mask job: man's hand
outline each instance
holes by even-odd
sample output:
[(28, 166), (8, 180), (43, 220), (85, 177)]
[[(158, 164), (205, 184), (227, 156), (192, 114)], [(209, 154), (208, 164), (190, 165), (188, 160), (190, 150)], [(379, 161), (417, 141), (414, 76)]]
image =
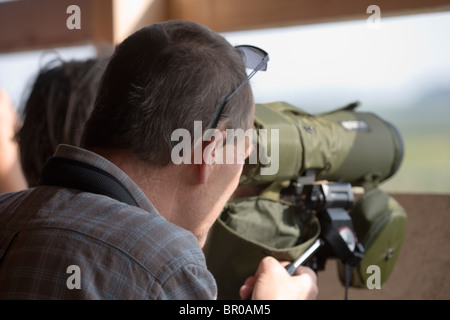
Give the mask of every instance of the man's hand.
[(242, 299), (262, 300), (312, 300), (316, 299), (318, 294), (317, 279), (316, 273), (311, 269), (307, 267), (301, 266), (297, 269), (296, 273), (291, 277), (284, 267), (289, 263), (285, 262), (281, 263), (272, 257), (265, 257), (260, 263), (255, 275), (247, 279), (240, 290), (240, 295)]

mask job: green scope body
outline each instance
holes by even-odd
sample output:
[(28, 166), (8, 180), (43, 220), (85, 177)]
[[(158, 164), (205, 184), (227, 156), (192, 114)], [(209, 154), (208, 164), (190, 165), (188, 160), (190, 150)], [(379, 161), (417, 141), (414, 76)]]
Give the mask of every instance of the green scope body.
[(404, 153), (404, 146), (401, 134), (395, 126), (371, 112), (356, 112), (359, 103), (353, 103), (349, 105), (326, 113), (312, 114), (306, 112), (285, 102), (275, 102), (264, 104), (256, 104), (254, 125), (253, 150), (257, 155), (246, 160), (240, 184), (247, 185), (267, 184), (276, 181), (292, 180), (299, 177), (308, 170), (314, 170), (317, 180), (337, 181), (350, 183), (354, 186), (365, 186), (369, 184), (378, 184), (392, 177), (400, 168)]

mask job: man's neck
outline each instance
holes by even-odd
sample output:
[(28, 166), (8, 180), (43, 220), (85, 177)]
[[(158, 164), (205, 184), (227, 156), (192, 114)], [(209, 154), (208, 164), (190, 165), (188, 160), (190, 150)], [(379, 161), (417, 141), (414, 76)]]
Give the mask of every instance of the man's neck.
[(149, 165), (147, 162), (134, 155), (122, 150), (98, 148), (89, 149), (113, 163), (123, 171), (137, 184), (160, 214), (169, 221), (174, 221), (177, 208), (176, 207), (177, 201), (175, 201), (178, 191), (179, 181), (182, 177), (179, 172), (169, 165), (165, 167), (157, 167)]

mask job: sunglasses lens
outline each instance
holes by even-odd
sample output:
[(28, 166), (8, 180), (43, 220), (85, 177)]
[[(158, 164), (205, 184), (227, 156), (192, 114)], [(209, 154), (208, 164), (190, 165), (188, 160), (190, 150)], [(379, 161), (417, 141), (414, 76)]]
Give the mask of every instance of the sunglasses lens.
[(223, 100), (220, 106), (215, 118), (212, 123), (211, 128), (212, 129), (216, 128), (224, 108), (229, 99), (245, 85), (258, 70), (265, 71), (267, 70), (267, 64), (269, 60), (269, 56), (266, 52), (259, 48), (247, 45), (243, 45), (235, 47), (240, 53), (246, 68), (254, 70), (250, 74), (245, 81), (244, 81), (230, 94)]
[[(239, 46), (241, 47), (236, 47), (239, 51), (240, 52), (244, 62), (245, 66), (249, 69), (255, 69), (267, 55), (266, 53), (256, 48), (244, 46)], [(267, 68), (267, 60), (266, 62), (260, 69), (260, 70), (265, 71)]]

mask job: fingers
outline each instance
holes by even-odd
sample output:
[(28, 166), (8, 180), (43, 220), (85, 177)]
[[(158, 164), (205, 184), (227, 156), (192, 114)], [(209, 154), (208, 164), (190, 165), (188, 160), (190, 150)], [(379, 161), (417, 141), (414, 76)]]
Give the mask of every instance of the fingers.
[(299, 287), (309, 288), (309, 290), (304, 290), (302, 299), (308, 300), (312, 300), (317, 299), (318, 293), (317, 280), (317, 276), (316, 272), (312, 269), (308, 267), (304, 266), (299, 266), (293, 276), (294, 280), (298, 282)]
[(242, 300), (247, 300), (251, 299), (251, 298), (254, 288), (256, 280), (256, 278), (257, 277), (253, 276), (248, 278), (247, 279), (244, 284), (240, 289), (240, 291), (239, 293)]
[(293, 275), (296, 276), (298, 276), (307, 274), (310, 277), (316, 282), (317, 280), (317, 276), (316, 272), (312, 269), (308, 267), (304, 266), (300, 266), (296, 271), (297, 272)]
[[(293, 275), (296, 276), (307, 273), (314, 281), (317, 281), (317, 276), (316, 272), (312, 269), (308, 267), (304, 266), (299, 266), (297, 269), (295, 274)], [(287, 261), (279, 261), (278, 263), (285, 267), (291, 263)]]
[[(293, 275), (295, 276), (300, 275), (306, 273), (310, 276), (316, 281), (317, 280), (317, 276), (316, 272), (312, 269), (308, 267), (304, 266), (299, 266), (297, 269), (295, 274)], [(280, 261), (279, 263), (284, 267), (285, 267), (290, 264), (290, 262), (284, 261)]]
[(289, 263), (290, 262), (284, 261), (279, 261), (280, 264), (284, 267), (286, 267)]
[(253, 286), (252, 299), (272, 300), (276, 299), (287, 300), (297, 300), (316, 299), (318, 294), (317, 280), (317, 276), (314, 271), (310, 268), (302, 266), (298, 268), (293, 276), (290, 276), (285, 267), (287, 263), (279, 261), (272, 257), (265, 257), (260, 263), (254, 277), (247, 279), (246, 283), (241, 289), (242, 297), (248, 297), (248, 292), (250, 285)]
[(301, 294), (301, 299), (306, 300), (316, 300), (319, 292), (317, 284), (317, 275), (312, 269), (308, 267), (300, 266), (293, 277), (297, 282), (299, 287), (308, 288), (308, 290), (304, 290)]
[(256, 272), (255, 276), (259, 277), (258, 276), (259, 274), (264, 273), (268, 271), (274, 271), (281, 272), (280, 270), (284, 269), (285, 270), (284, 268), (279, 268), (282, 267), (282, 266), (279, 261), (275, 259), (276, 258), (269, 256), (265, 256), (261, 261)]

